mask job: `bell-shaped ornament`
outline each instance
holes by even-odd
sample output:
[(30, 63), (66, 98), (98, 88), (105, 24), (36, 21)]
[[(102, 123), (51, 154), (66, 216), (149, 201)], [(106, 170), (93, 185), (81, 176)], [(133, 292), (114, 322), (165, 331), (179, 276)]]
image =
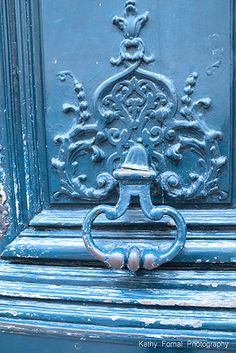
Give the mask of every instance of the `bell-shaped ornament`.
[(134, 144), (136, 145), (132, 146), (128, 152), (128, 153), (124, 162), (121, 166), (121, 167), (125, 169), (138, 170), (145, 170), (143, 171), (149, 170), (148, 156), (145, 147), (140, 144)]

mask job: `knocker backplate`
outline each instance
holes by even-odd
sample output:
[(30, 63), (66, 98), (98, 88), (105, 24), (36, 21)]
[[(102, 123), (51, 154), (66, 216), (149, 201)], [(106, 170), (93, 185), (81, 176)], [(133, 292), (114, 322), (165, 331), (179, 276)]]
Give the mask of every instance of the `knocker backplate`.
[[(123, 161), (130, 147), (137, 142), (142, 142), (150, 151), (150, 162), (159, 175), (152, 187), (153, 202), (164, 202), (184, 205), (225, 204), (230, 202), (228, 174), (226, 170), (230, 168), (228, 132), (224, 121), (228, 118), (226, 112), (221, 110), (219, 95), (216, 88), (211, 92), (213, 76), (206, 69), (207, 57), (204, 45), (204, 36), (201, 50), (194, 47), (187, 52), (181, 42), (178, 42), (177, 51), (182, 58), (178, 65), (173, 58), (174, 53), (167, 57), (168, 49), (158, 52), (157, 41), (160, 46), (164, 45), (163, 28), (157, 36), (155, 44), (151, 34), (155, 29), (154, 22), (159, 23), (168, 5), (161, 9), (153, 4), (142, 10), (142, 4), (132, 9), (132, 2), (123, 11), (116, 3), (113, 12), (113, 28), (110, 21), (110, 33), (102, 35), (109, 41), (114, 38), (105, 64), (100, 55), (106, 56), (108, 48), (93, 46), (95, 62), (87, 61), (95, 71), (83, 70), (82, 76), (68, 66), (57, 72), (58, 78), (57, 93), (63, 100), (62, 110), (57, 100), (57, 115), (60, 122), (56, 125), (57, 132), (51, 138), (52, 150), (56, 152), (51, 159), (52, 166), (51, 183), (52, 188), (51, 197), (53, 203), (99, 203), (101, 199), (109, 203), (117, 202), (116, 184), (111, 173)], [(189, 67), (187, 59), (195, 49), (203, 59)], [(105, 31), (107, 27), (105, 19), (100, 11), (97, 17)], [(102, 74), (99, 82), (96, 72), (102, 66)], [(85, 43), (82, 35), (78, 34), (78, 42)], [(219, 37), (212, 45), (221, 44)], [(81, 54), (77, 52), (78, 58), (82, 59)], [(129, 28), (124, 24), (131, 23)], [(168, 38), (169, 42), (173, 43), (172, 39)], [(115, 38), (117, 45), (113, 46)]]

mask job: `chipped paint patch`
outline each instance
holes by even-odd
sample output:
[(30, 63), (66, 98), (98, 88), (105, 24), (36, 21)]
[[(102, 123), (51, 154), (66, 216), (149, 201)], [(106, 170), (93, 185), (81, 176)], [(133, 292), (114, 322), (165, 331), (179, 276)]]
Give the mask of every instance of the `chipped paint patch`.
[(236, 282), (230, 282), (228, 283), (227, 284), (231, 287), (236, 287)]
[(138, 304), (139, 303), (143, 305), (158, 305), (159, 303), (159, 301), (158, 300), (154, 300), (142, 299), (143, 300), (138, 300)]
[(145, 318), (141, 318), (138, 320), (145, 323), (145, 325), (155, 324), (153, 323), (157, 322), (157, 319), (155, 318), (147, 318), (143, 317)]
[(0, 145), (0, 172), (1, 176), (0, 185), (0, 229), (0, 237), (1, 237), (7, 232), (8, 224), (9, 226), (8, 217), (8, 212), (9, 206), (10, 205), (6, 206), (7, 200), (7, 194), (5, 190), (4, 185), (6, 182), (6, 174), (2, 165), (2, 161), (3, 157), (1, 150), (2, 151), (4, 146)]
[(116, 315), (112, 316), (111, 315), (111, 320), (114, 321), (121, 319), (121, 317), (119, 316), (114, 316)]
[(217, 282), (212, 282), (211, 285), (213, 288), (217, 288), (219, 285), (219, 283)]
[(14, 310), (4, 310), (0, 312), (3, 314), (7, 314), (11, 315), (15, 317), (18, 315), (18, 312)]
[(190, 326), (194, 328), (201, 328), (202, 326), (202, 321), (198, 320), (196, 320), (188, 318), (187, 320), (185, 319), (174, 319), (170, 318), (172, 319), (164, 319), (160, 320), (160, 324), (164, 325), (173, 326), (180, 326), (184, 327), (186, 326)]

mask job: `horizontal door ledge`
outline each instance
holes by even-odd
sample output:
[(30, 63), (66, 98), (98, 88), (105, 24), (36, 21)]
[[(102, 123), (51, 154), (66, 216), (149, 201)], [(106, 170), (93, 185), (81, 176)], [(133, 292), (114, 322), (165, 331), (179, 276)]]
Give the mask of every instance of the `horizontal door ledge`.
[(111, 287), (93, 286), (58, 284), (35, 283), (23, 281), (12, 281), (0, 280), (0, 298), (8, 298), (26, 300), (24, 299), (39, 300), (46, 300), (82, 303), (87, 304), (92, 303), (100, 305), (131, 306), (172, 308), (197, 308), (202, 309), (206, 308), (215, 309), (236, 309), (236, 292), (233, 286), (230, 291), (216, 290), (215, 288), (207, 290), (192, 290), (191, 288), (181, 289), (137, 288), (129, 288), (129, 283), (124, 287), (113, 285), (111, 280)]
[[(37, 336), (45, 335), (54, 339), (50, 341), (50, 347), (57, 351), (58, 349), (58, 344), (64, 344), (67, 350), (71, 343), (74, 347), (87, 348), (90, 343), (94, 345), (95, 341), (97, 349), (107, 349), (107, 343), (116, 344), (120, 344), (120, 349), (124, 352), (137, 352), (137, 347), (141, 347), (144, 342), (151, 342), (149, 346), (159, 348), (163, 347), (163, 342), (182, 342), (184, 348), (188, 349), (198, 347), (197, 342), (206, 346), (206, 342), (210, 342), (210, 344), (213, 349), (220, 344), (222, 349), (227, 347), (227, 351), (231, 351), (235, 352), (236, 345), (235, 332), (233, 331), (191, 330), (183, 329), (179, 330), (167, 329), (136, 328), (118, 327), (110, 327), (99, 325), (84, 325), (70, 324), (62, 322), (53, 322), (51, 323), (33, 320), (26, 320), (10, 319), (0, 318), (0, 332), (18, 334), (21, 341), (21, 346), (26, 346), (27, 338), (32, 342), (32, 335)], [(46, 343), (49, 347), (49, 342), (47, 339)], [(65, 343), (61, 338), (66, 338)]]
[[(236, 209), (187, 209), (180, 210), (188, 226), (192, 227), (196, 227), (200, 226), (205, 227), (219, 226), (226, 227), (236, 227)], [(92, 207), (88, 209), (74, 209), (69, 208), (65, 209), (59, 208), (44, 210), (38, 214), (31, 220), (30, 225), (36, 227), (81, 227), (85, 216)], [(129, 209), (124, 216), (119, 219), (112, 222), (112, 224), (132, 225), (150, 223), (156, 223), (150, 220), (145, 217), (140, 209)], [(98, 225), (111, 224), (103, 214), (96, 219), (97, 220), (93, 223)], [(174, 226), (174, 224), (172, 220), (168, 218), (162, 220), (164, 221), (158, 223)]]
[(97, 305), (85, 305), (66, 303), (56, 303), (48, 301), (41, 302), (36, 300), (4, 300), (0, 299), (0, 322), (7, 319), (20, 320), (28, 320), (29, 323), (37, 321), (48, 323), (62, 323), (76, 325), (88, 325), (88, 328), (92, 326), (100, 326), (113, 328), (117, 327), (128, 328), (140, 328), (153, 330), (160, 329), (188, 330), (199, 331), (204, 330), (236, 332), (236, 314), (234, 311), (210, 310), (205, 311), (203, 310), (182, 310), (139, 307), (126, 307), (118, 306), (114, 307), (105, 305), (101, 306)]
[[(86, 261), (98, 261), (90, 255), (85, 247), (79, 232), (77, 238), (59, 237), (60, 238), (53, 237), (33, 236), (35, 237), (26, 236), (18, 237), (8, 245), (2, 254), (2, 258), (15, 258), (36, 259)], [(222, 264), (227, 263), (232, 264), (236, 264), (236, 240), (214, 240), (210, 239), (204, 240), (195, 240), (187, 239), (185, 247), (179, 255), (172, 260), (172, 263), (183, 263), (200, 264)], [(172, 240), (161, 239), (159, 240), (146, 242), (139, 239), (133, 240), (127, 237), (128, 238), (116, 240), (99, 239), (98, 242), (100, 247), (108, 250), (118, 245), (127, 248), (132, 245), (137, 245), (144, 248), (160, 246), (160, 248), (167, 248), (171, 245)]]

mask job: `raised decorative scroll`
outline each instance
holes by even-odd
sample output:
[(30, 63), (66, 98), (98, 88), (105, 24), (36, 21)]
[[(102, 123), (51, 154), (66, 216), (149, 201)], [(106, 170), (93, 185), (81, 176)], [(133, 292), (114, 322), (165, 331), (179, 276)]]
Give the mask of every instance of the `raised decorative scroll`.
[[(149, 164), (156, 174), (153, 190), (159, 195), (179, 200), (216, 199), (224, 200), (228, 195), (219, 188), (219, 175), (227, 161), (226, 157), (221, 155), (219, 143), (223, 137), (222, 133), (209, 128), (205, 121), (205, 115), (211, 106), (211, 99), (207, 97), (202, 99), (194, 100), (193, 96), (197, 85), (198, 75), (195, 71), (189, 75), (183, 88), (184, 92), (181, 98), (177, 98), (175, 86), (169, 78), (146, 70), (145, 66), (154, 60), (154, 56), (148, 53), (144, 42), (140, 37), (142, 29), (148, 21), (148, 13), (138, 15), (134, 0), (127, 0), (125, 6), (124, 17), (113, 17), (113, 24), (123, 32), (124, 38), (120, 45), (120, 51), (119, 56), (111, 59), (112, 65), (123, 66), (123, 71), (111, 77), (101, 84), (95, 91), (93, 107), (89, 107), (83, 87), (70, 71), (60, 72), (58, 76), (61, 81), (72, 80), (78, 101), (78, 105), (64, 104), (63, 109), (65, 113), (72, 112), (76, 115), (71, 129), (59, 136), (55, 136), (55, 141), (60, 147), (59, 155), (52, 159), (52, 163), (60, 179), (60, 188), (54, 195), (55, 199), (62, 195), (76, 199), (93, 200), (107, 198), (115, 188), (117, 181), (113, 176), (113, 171), (123, 163), (131, 147), (138, 143), (142, 145), (148, 152)], [(87, 161), (96, 174), (96, 182), (90, 180), (87, 174), (81, 171), (81, 159), (87, 156)], [(187, 175), (182, 175), (186, 161), (191, 156), (192, 163), (191, 170)]]

